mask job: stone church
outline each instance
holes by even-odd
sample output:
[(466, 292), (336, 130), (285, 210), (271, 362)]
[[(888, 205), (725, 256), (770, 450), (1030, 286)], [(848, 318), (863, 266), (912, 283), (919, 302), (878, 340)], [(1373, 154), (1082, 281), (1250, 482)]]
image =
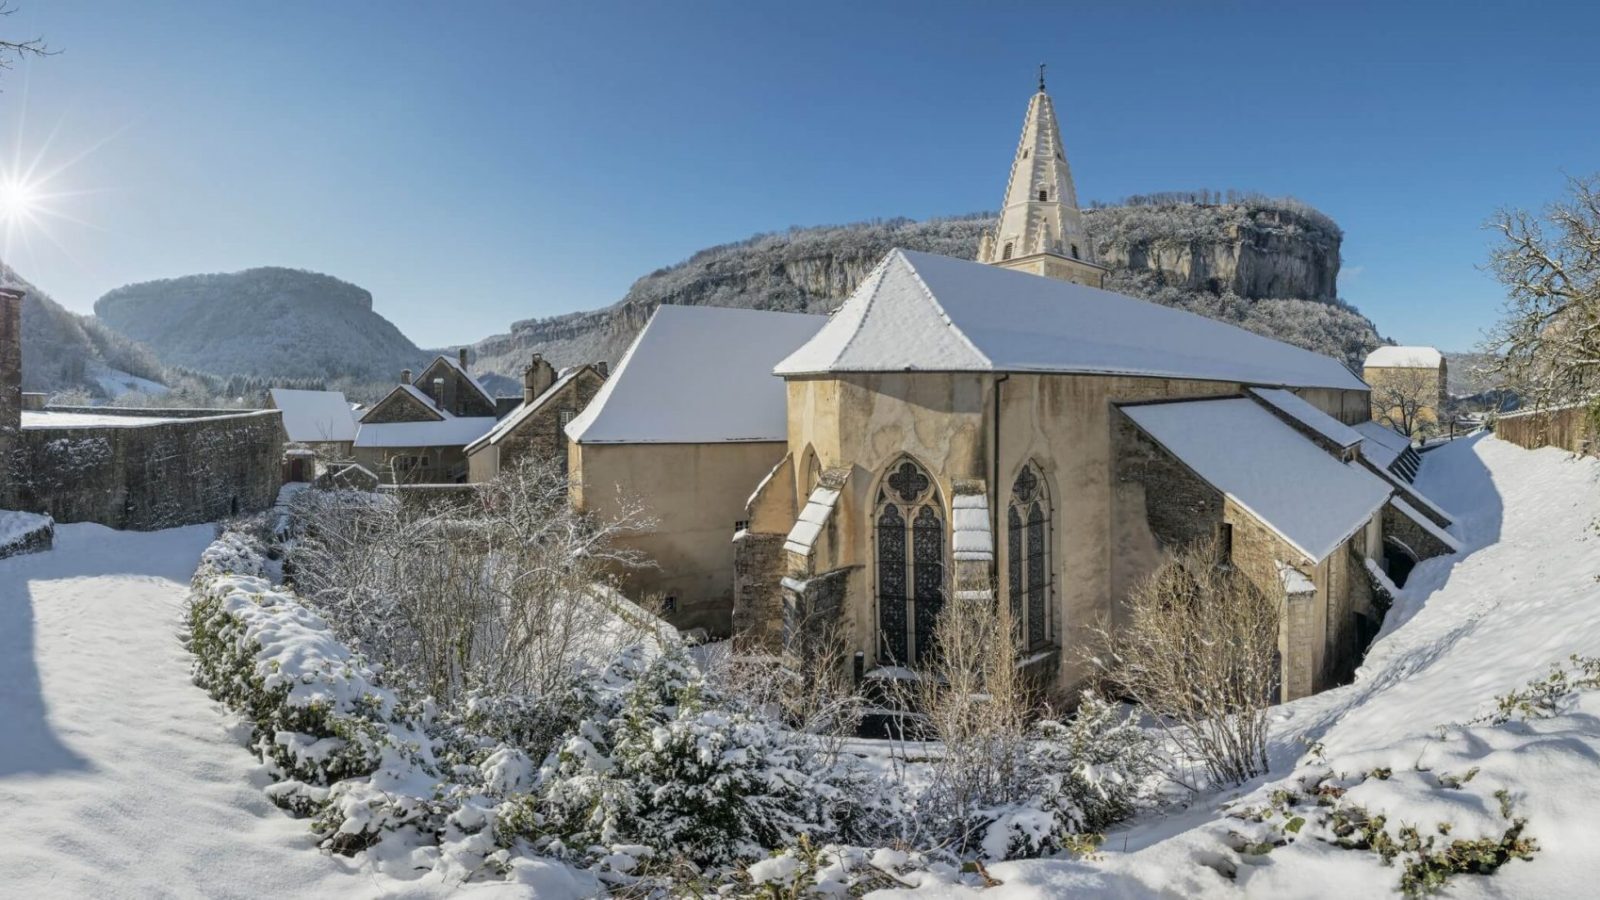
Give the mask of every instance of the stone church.
[(1347, 679), (1380, 620), (1393, 557), (1404, 552), (1406, 562), (1454, 550), (1449, 518), (1386, 465), (1396, 456), (1350, 426), (1370, 423), (1369, 386), (1336, 360), (1199, 316), (1107, 291), (1080, 214), (1051, 99), (1041, 85), (1030, 101), (997, 226), (983, 236), (976, 263), (898, 249), (889, 253), (818, 332), (774, 368), (786, 386), (786, 453), (751, 495), (736, 543), (733, 623), (748, 639), (797, 649), (810, 622), (840, 625), (861, 677), (926, 661), (940, 609), (957, 602), (1005, 602), (1019, 625), (1019, 658), (1050, 686), (1065, 691), (1087, 675), (1076, 652), (1099, 619), (1117, 617), (1122, 598), (1174, 548), (1214, 536), (1237, 566), (1287, 596), (1280, 639), (1282, 699), (1300, 697)]

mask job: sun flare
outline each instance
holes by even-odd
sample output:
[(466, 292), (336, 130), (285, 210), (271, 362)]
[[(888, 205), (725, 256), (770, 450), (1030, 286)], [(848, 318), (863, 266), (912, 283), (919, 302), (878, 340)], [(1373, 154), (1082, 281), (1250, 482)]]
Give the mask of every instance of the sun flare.
[(7, 220), (28, 218), (38, 210), (41, 198), (39, 190), (28, 181), (21, 179), (0, 179), (0, 220)]

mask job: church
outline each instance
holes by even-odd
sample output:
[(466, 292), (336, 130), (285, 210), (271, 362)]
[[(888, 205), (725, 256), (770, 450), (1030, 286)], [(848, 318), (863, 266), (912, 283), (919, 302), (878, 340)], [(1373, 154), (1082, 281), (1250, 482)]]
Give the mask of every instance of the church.
[[(1079, 654), (1095, 624), (1118, 617), (1122, 599), (1173, 550), (1198, 539), (1216, 539), (1233, 564), (1285, 597), (1280, 638), (1281, 700), (1303, 696), (1348, 679), (1380, 621), (1394, 570), (1454, 549), (1448, 514), (1416, 493), (1395, 452), (1371, 432), (1369, 386), (1338, 361), (1210, 319), (1108, 291), (1081, 217), (1052, 102), (1041, 82), (1028, 107), (997, 224), (983, 236), (975, 262), (904, 250), (892, 250), (829, 318), (792, 327), (752, 365), (783, 385), (722, 404), (769, 404), (748, 414), (765, 423), (760, 450), (723, 469), (731, 477), (765, 458), (764, 475), (716, 489), (743, 499), (742, 509), (727, 509), (708, 484), (703, 503), (675, 488), (671, 503), (653, 504), (650, 484), (634, 483), (635, 496), (656, 516), (654, 530), (680, 554), (700, 540), (699, 595), (674, 599), (700, 610), (722, 609), (734, 637), (776, 650), (807, 652), (809, 632), (823, 622), (843, 633), (857, 678), (915, 667), (927, 661), (939, 612), (951, 603), (1006, 603), (1019, 629), (1018, 662), (1052, 690), (1066, 692), (1088, 675)], [(607, 394), (626, 395), (635, 381), (659, 387), (660, 371), (632, 375), (627, 357), (584, 418), (607, 418)], [(582, 457), (604, 453), (579, 421), (571, 431), (574, 476), (595, 471)], [(732, 531), (673, 524), (690, 510), (737, 521)], [(628, 356), (647, 355), (651, 325)], [(634, 593), (650, 591), (651, 576), (634, 576)]]

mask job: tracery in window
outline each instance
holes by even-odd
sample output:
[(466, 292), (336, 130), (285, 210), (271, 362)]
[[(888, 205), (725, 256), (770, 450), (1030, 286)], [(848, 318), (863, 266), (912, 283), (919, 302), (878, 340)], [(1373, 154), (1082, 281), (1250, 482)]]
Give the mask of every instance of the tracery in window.
[(1050, 506), (1047, 486), (1035, 464), (1029, 462), (1016, 477), (1008, 506), (1007, 579), (1009, 605), (1020, 650), (1038, 649), (1051, 641), (1054, 629), (1051, 620), (1053, 581), (1049, 557), (1050, 545)]
[(929, 475), (916, 463), (906, 458), (892, 466), (878, 493), (874, 514), (879, 643), (879, 660), (881, 664), (916, 666), (927, 662), (934, 644), (934, 630), (945, 601), (947, 536), (940, 493)]

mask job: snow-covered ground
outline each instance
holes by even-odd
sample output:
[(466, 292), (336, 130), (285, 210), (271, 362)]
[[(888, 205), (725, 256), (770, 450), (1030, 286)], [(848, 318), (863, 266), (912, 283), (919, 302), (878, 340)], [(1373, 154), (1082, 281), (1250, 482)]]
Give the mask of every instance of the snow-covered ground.
[[(1539, 677), (1572, 654), (1600, 655), (1600, 537), (1593, 526), (1600, 513), (1600, 461), (1576, 458), (1555, 449), (1528, 451), (1487, 436), (1455, 441), (1426, 454), (1417, 485), (1456, 516), (1462, 554), (1422, 562), (1415, 570), (1353, 684), (1285, 705), (1275, 715), (1271, 774), (1243, 789), (1203, 800), (1185, 812), (1145, 820), (1110, 836), (1096, 861), (1045, 860), (995, 864), (988, 871), (1005, 885), (981, 894), (994, 900), (1072, 896), (1358, 897), (1393, 893), (1401, 875), (1371, 852), (1341, 849), (1305, 837), (1269, 853), (1246, 857), (1229, 850), (1227, 835), (1244, 824), (1223, 814), (1222, 805), (1240, 798), (1253, 805), (1315, 764), (1306, 758), (1308, 744), (1321, 742), (1324, 756), (1335, 769), (1393, 767), (1394, 779), (1361, 784), (1366, 801), (1431, 833), (1437, 820), (1452, 821), (1458, 836), (1483, 817), (1505, 827), (1496, 809), (1474, 809), (1481, 798), (1503, 788), (1540, 848), (1531, 861), (1511, 860), (1493, 876), (1456, 875), (1446, 888), (1450, 897), (1588, 897), (1600, 889), (1600, 702), (1592, 690), (1561, 715), (1540, 721), (1454, 730), (1442, 741), (1439, 726), (1465, 723), (1494, 710), (1494, 699)], [(1481, 769), (1466, 790), (1439, 789), (1437, 775), (1461, 776), (1474, 767)], [(979, 892), (950, 886), (918, 895), (979, 896)]]
[(0, 560), (0, 897), (283, 897), (434, 896), (448, 892), (440, 885), (384, 879), (348, 860), (320, 854), (304, 823), (290, 818), (267, 801), (251, 757), (222, 726), (217, 706), (189, 680), (190, 658), (179, 643), (180, 615), (199, 554), (215, 536), (209, 525), (149, 533), (119, 532), (94, 525), (58, 525), (54, 551)]

